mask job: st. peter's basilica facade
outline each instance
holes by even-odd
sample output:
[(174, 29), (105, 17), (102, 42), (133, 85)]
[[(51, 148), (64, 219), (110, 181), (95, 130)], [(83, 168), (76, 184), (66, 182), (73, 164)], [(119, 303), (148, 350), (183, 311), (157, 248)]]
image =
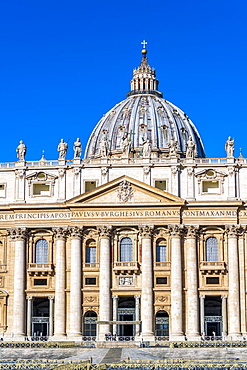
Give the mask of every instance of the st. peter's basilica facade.
[(89, 139), (83, 160), (79, 138), (74, 142), (74, 160), (66, 159), (68, 145), (62, 139), (58, 146), (59, 160), (48, 161), (43, 157), (37, 162), (25, 160), (26, 144), (21, 141), (17, 148), (18, 161), (14, 163), (0, 163), (0, 335), (7, 340), (22, 340), (47, 336), (50, 340), (86, 340), (127, 339), (136, 341), (173, 340), (198, 340), (214, 336), (235, 340), (245, 338), (247, 334), (246, 297), (247, 257), (246, 238), (247, 212), (245, 202), (247, 198), (247, 159), (234, 157), (234, 142), (230, 137), (226, 140), (226, 158), (206, 158), (201, 138), (195, 126), (185, 113), (162, 97), (154, 69), (148, 65), (147, 50), (143, 48), (141, 64), (134, 72), (127, 98), (113, 107), (96, 125)]

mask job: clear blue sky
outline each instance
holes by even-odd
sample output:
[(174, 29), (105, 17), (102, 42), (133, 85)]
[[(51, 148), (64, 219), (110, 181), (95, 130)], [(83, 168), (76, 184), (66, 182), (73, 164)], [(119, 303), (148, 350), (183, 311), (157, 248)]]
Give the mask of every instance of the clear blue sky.
[(146, 38), (149, 64), (156, 69), (160, 89), (163, 93), (165, 98), (184, 110), (196, 125), (202, 137), (208, 157), (225, 157), (224, 144), (229, 135), (235, 138), (235, 155), (239, 156), (239, 147), (243, 148), (243, 155), (247, 157), (246, 113), (247, 63), (247, 0), (176, 0), (136, 1), (36, 0), (0, 0), (0, 113), (1, 131), (0, 162), (16, 161), (15, 149), (21, 139), (27, 146), (27, 160), (39, 160), (44, 148), (46, 159), (58, 159), (57, 146), (61, 138), (69, 141), (68, 160), (73, 157), (72, 145), (76, 138), (80, 137), (83, 144), (83, 152), (89, 135), (100, 118), (117, 103), (124, 99), (128, 91), (133, 68), (139, 65), (141, 57), (141, 41)]

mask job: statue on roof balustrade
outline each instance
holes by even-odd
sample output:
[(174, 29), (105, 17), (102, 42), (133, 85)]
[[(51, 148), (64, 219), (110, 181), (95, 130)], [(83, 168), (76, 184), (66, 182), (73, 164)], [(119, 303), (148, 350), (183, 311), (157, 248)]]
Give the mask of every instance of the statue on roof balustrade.
[(77, 159), (81, 157), (82, 150), (82, 146), (79, 138), (77, 138), (77, 139), (74, 143), (74, 159)]
[(26, 146), (22, 140), (19, 143), (18, 147), (16, 149), (17, 154), (17, 158), (21, 161), (24, 161), (25, 159), (26, 150)]
[(195, 143), (193, 141), (191, 136), (190, 135), (188, 142), (187, 140), (186, 154), (186, 158), (190, 159), (194, 159), (195, 155)]
[(227, 155), (228, 158), (233, 157), (234, 157), (234, 139), (231, 138), (231, 136), (229, 136), (226, 142), (225, 147), (225, 148)]
[(64, 139), (61, 139), (60, 143), (59, 144), (57, 149), (59, 152), (59, 158), (57, 159), (62, 160), (60, 159), (65, 160), (68, 149), (68, 145), (65, 141), (64, 143)]

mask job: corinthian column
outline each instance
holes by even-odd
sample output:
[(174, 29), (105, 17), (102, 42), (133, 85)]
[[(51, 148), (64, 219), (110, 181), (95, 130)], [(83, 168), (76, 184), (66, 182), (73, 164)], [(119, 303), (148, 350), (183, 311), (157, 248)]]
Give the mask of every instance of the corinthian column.
[(240, 329), (240, 298), (239, 275), (238, 248), (237, 228), (234, 224), (226, 227), (228, 238), (228, 285), (229, 283), (228, 292), (228, 333), (229, 339), (233, 340), (241, 338)]
[(181, 241), (181, 229), (180, 225), (169, 225), (171, 236), (171, 329), (170, 340), (184, 340), (183, 327), (183, 316), (182, 293), (182, 264)]
[(76, 226), (71, 228), (70, 227), (71, 245), (71, 264), (70, 287), (70, 329), (69, 336), (78, 339), (82, 334), (82, 309), (81, 294), (82, 268), (82, 262), (81, 243), (81, 239), (82, 229)]
[(152, 237), (153, 226), (139, 225), (140, 236), (142, 240), (142, 286), (141, 309), (142, 331), (142, 336), (143, 340), (154, 340), (153, 323), (153, 271), (152, 252), (151, 235)]
[(189, 340), (200, 340), (199, 331), (199, 311), (198, 288), (198, 272), (196, 240), (196, 236), (197, 230), (195, 226), (188, 226), (186, 245), (187, 267), (187, 326), (186, 335)]
[(65, 306), (66, 296), (65, 292), (66, 284), (66, 261), (65, 244), (67, 229), (61, 227), (53, 228), (53, 230), (56, 237), (56, 270), (55, 293), (55, 304), (54, 327), (54, 339), (59, 340), (63, 339), (66, 334), (66, 304)]
[[(111, 307), (110, 284), (111, 279), (110, 272), (110, 238), (111, 226), (106, 225), (102, 226), (97, 226), (99, 232), (100, 240), (100, 299), (99, 316), (99, 320), (107, 322), (110, 321), (111, 313)], [(106, 323), (99, 325), (98, 333), (98, 337), (99, 341), (105, 340), (105, 334), (109, 333), (110, 329), (110, 324)]]
[(14, 340), (24, 340), (25, 332), (25, 276), (26, 272), (25, 257), (25, 243), (27, 235), (26, 228), (12, 228), (9, 230), (9, 234), (15, 245), (14, 270), (14, 286), (13, 309), (13, 328)]

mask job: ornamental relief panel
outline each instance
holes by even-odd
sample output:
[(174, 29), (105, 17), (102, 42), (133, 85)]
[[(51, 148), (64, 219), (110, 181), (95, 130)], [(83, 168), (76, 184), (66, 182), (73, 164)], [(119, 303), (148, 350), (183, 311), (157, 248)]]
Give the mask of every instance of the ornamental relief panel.
[(169, 231), (167, 229), (163, 228), (164, 229), (154, 229), (153, 236), (154, 239), (162, 238), (167, 239), (170, 235)]
[(84, 298), (84, 302), (87, 306), (90, 305), (96, 305), (94, 304), (98, 303), (98, 297), (96, 296), (91, 295), (89, 296), (85, 296)]
[(171, 308), (170, 306), (160, 305), (156, 305), (154, 308), (155, 314), (160, 311), (166, 311), (170, 317), (171, 312)]
[(87, 313), (89, 311), (94, 311), (98, 316), (99, 314), (99, 307), (95, 306), (90, 306), (92, 307), (83, 307), (83, 314)]
[(168, 295), (159, 295), (155, 297), (155, 303), (157, 303), (162, 304), (160, 303), (166, 304), (170, 303), (170, 296)]

